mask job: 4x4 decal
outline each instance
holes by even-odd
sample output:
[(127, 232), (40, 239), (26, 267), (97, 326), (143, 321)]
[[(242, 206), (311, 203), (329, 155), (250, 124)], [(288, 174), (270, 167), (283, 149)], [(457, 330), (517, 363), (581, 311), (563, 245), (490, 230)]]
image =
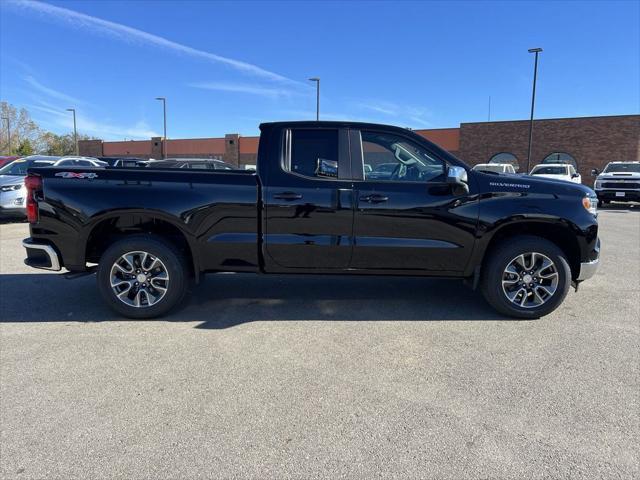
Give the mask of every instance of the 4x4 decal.
[(60, 172), (55, 174), (56, 177), (61, 177), (67, 179), (75, 178), (84, 179), (91, 179), (99, 177), (97, 173), (89, 172), (82, 172), (78, 173), (74, 172)]

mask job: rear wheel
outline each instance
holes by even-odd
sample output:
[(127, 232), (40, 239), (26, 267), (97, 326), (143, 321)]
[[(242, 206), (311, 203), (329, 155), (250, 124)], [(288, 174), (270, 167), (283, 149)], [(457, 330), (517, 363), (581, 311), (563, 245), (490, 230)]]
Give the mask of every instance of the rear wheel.
[(157, 238), (141, 235), (136, 235), (117, 242), (107, 249), (100, 259), (97, 272), (98, 287), (103, 298), (112, 309), (124, 316), (137, 319), (152, 318), (165, 314), (182, 300), (186, 292), (188, 281), (188, 272), (185, 260), (181, 253), (174, 245)]
[(507, 243), (503, 243), (494, 248), (483, 268), (482, 291), (487, 301), (499, 312), (512, 317), (529, 319), (536, 318), (549, 314), (561, 304), (569, 291), (571, 279), (571, 271), (565, 255), (556, 245), (543, 238), (528, 236), (519, 236)]

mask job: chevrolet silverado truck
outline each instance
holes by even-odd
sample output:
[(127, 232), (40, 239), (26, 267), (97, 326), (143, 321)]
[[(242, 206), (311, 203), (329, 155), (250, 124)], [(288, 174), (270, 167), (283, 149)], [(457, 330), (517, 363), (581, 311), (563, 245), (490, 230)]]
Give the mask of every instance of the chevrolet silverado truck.
[[(408, 129), (364, 123), (322, 121), (262, 123), (256, 171), (131, 168), (31, 168), (26, 181), (30, 238), (24, 240), (28, 266), (57, 271), (65, 267), (67, 277), (96, 272), (98, 290), (106, 303), (120, 314), (132, 318), (151, 318), (164, 314), (181, 302), (191, 281), (197, 282), (208, 272), (249, 272), (265, 274), (312, 274), (403, 275), (461, 278), (481, 290), (489, 304), (508, 317), (537, 318), (557, 309), (571, 288), (595, 274), (600, 259), (595, 193), (589, 187), (555, 180), (475, 171), (453, 155)], [(395, 165), (387, 177), (369, 176), (379, 165)]]
[(598, 198), (598, 208), (611, 201), (624, 202), (640, 202), (640, 162), (609, 162), (601, 173), (596, 169), (591, 170), (592, 175), (596, 177), (594, 184), (594, 189)]

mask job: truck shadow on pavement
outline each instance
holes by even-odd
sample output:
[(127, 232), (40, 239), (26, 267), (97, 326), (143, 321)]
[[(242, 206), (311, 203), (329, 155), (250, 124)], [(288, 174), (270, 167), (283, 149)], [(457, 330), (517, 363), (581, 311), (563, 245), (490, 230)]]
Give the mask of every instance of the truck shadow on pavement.
[[(256, 321), (451, 321), (514, 320), (500, 315), (487, 305), (479, 292), (475, 292), (458, 280), (445, 280), (407, 277), (305, 276), (228, 274), (204, 276), (199, 285), (194, 285), (185, 302), (178, 310), (160, 319), (160, 321), (197, 322), (196, 329), (222, 329)], [(73, 280), (67, 280), (55, 274), (0, 274), (0, 322), (100, 322), (129, 320), (112, 312), (103, 302), (98, 293), (93, 275)]]

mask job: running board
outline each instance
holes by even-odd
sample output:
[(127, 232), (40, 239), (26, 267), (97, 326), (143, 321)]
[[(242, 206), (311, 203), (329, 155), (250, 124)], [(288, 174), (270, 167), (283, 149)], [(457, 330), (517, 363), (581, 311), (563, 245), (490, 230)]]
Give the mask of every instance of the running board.
[(67, 272), (61, 275), (67, 280), (72, 280), (86, 276), (91, 275), (96, 272), (97, 268), (97, 266), (92, 266), (87, 268), (87, 270), (78, 272)]

